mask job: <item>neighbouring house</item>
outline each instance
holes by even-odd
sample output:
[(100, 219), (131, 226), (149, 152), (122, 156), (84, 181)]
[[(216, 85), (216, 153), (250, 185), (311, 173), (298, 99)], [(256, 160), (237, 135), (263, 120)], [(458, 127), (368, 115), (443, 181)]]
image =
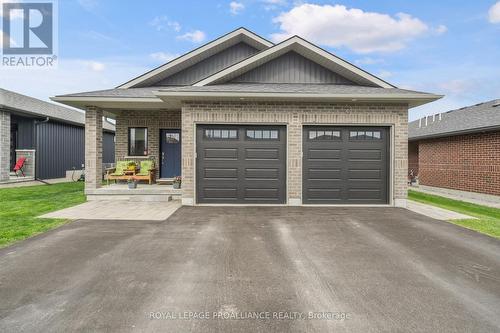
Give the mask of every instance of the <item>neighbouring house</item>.
[(469, 192), (475, 192), (494, 195), (500, 195), (500, 99), (494, 100), (430, 116), (409, 123), (409, 138), (408, 149), (409, 171), (413, 170), (418, 177), (419, 184), (429, 186)]
[(182, 201), (183, 205), (204, 204), (368, 204), (405, 206), (407, 194), (407, 117), (409, 108), (433, 101), (442, 96), (400, 89), (303, 39), (295, 36), (276, 45), (246, 29), (240, 28), (125, 83), (113, 89), (56, 96), (52, 100), (86, 110), (86, 194), (93, 195), (101, 191), (101, 138), (102, 115), (116, 119), (116, 160), (130, 160), (153, 159), (159, 168), (158, 177), (166, 180), (182, 174)]
[[(85, 116), (82, 112), (20, 94), (0, 88), (0, 182), (6, 182), (21, 179), (12, 174), (12, 171), (17, 159), (22, 156), (27, 158), (25, 168), (26, 179), (44, 179), (65, 178), (67, 171), (80, 170), (84, 164), (85, 150)], [(103, 163), (114, 163), (114, 125), (105, 121), (103, 128)]]

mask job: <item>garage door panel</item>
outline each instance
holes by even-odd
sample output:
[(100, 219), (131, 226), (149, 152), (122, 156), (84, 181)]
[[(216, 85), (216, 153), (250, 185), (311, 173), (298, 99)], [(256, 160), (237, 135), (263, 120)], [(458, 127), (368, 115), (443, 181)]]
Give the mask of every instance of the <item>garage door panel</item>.
[(251, 180), (256, 179), (277, 180), (278, 180), (279, 176), (279, 168), (246, 168), (245, 171), (245, 178)]
[(340, 188), (311, 188), (307, 190), (307, 196), (309, 201), (337, 201), (337, 202), (342, 200), (341, 195), (342, 189)]
[(234, 159), (234, 160), (238, 159), (238, 149), (236, 148), (206, 148), (203, 150), (203, 154), (202, 156), (207, 159)]
[(309, 159), (312, 160), (336, 160), (340, 161), (341, 159), (341, 150), (339, 149), (330, 149), (324, 148), (326, 149), (312, 149), (308, 150), (307, 154)]
[(352, 161), (381, 161), (382, 157), (382, 153), (380, 149), (349, 149), (348, 152), (348, 159)]
[(323, 180), (340, 179), (341, 177), (341, 170), (339, 169), (327, 169), (313, 168), (309, 168), (308, 171), (308, 178), (311, 180)]
[(279, 148), (271, 148), (273, 149), (265, 148), (248, 148), (246, 149), (245, 150), (245, 159), (250, 160), (278, 160), (280, 156), (279, 152)]
[[(286, 130), (285, 126), (207, 125), (198, 125), (196, 138), (197, 154), (196, 167), (197, 171), (196, 181), (197, 203), (245, 203), (254, 204), (258, 203), (269, 204), (285, 203), (286, 191)], [(221, 138), (219, 133), (229, 133), (226, 129), (233, 129), (232, 138)], [(248, 137), (247, 132), (251, 127), (252, 133)], [(208, 133), (211, 137), (207, 138), (205, 133)]]
[(379, 189), (367, 188), (360, 188), (356, 189), (352, 188), (348, 190), (348, 200), (380, 200), (382, 199), (381, 194), (381, 190)]
[[(365, 203), (380, 204), (388, 202), (389, 133), (388, 128), (380, 127), (362, 127), (304, 126), (303, 141), (303, 203), (320, 204), (361, 204)], [(335, 137), (330, 136), (328, 141), (324, 136), (318, 139), (318, 127), (325, 133), (337, 133)]]

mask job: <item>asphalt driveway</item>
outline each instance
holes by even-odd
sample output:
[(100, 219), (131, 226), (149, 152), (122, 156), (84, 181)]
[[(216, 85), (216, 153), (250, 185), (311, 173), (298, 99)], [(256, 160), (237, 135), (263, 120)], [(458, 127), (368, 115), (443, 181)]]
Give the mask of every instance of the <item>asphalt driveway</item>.
[(324, 208), (272, 207), (266, 208), (182, 207), (166, 221), (78, 221), (0, 251), (0, 332), (137, 331), (203, 332), (320, 331), (458, 331), (491, 332), (500, 330), (500, 241), (448, 223), (434, 220), (402, 209), (374, 208)]

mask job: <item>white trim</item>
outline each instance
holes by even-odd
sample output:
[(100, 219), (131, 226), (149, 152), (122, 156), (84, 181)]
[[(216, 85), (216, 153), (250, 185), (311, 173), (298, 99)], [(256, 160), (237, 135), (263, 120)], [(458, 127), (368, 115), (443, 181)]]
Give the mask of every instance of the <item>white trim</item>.
[(190, 60), (195, 57), (199, 56), (211, 49), (232, 39), (244, 36), (252, 40), (257, 44), (261, 45), (266, 48), (272, 47), (274, 44), (251, 32), (243, 28), (240, 28), (206, 44), (167, 63), (157, 68), (119, 86), (116, 88), (125, 89), (133, 87), (167, 70), (180, 65)]
[(385, 88), (393, 88), (394, 86), (368, 73), (340, 58), (302, 39), (296, 36), (287, 40), (238, 63), (208, 77), (194, 84), (194, 86), (203, 86), (220, 82), (230, 77), (236, 73), (240, 74), (261, 65), (266, 62), (280, 55), (289, 50), (297, 50), (301, 48), (311, 51), (320, 57), (330, 62), (335, 66), (339, 66), (345, 69), (354, 76), (367, 81), (377, 86)]
[(60, 97), (56, 96), (54, 97), (50, 97), (51, 100), (58, 102), (142, 102), (161, 103), (164, 101), (160, 98), (156, 97), (108, 97), (110, 96), (104, 97), (80, 96), (62, 96)]

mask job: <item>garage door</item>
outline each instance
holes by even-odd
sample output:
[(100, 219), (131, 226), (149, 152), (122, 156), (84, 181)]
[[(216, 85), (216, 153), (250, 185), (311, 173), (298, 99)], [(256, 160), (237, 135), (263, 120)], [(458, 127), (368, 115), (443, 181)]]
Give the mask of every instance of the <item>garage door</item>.
[(385, 127), (331, 127), (305, 126), (303, 132), (303, 202), (309, 204), (388, 204), (389, 154), (389, 130)]
[(267, 204), (280, 204), (285, 203), (286, 186), (286, 126), (281, 126), (197, 125), (197, 171), (196, 175), (197, 203), (204, 203)]

